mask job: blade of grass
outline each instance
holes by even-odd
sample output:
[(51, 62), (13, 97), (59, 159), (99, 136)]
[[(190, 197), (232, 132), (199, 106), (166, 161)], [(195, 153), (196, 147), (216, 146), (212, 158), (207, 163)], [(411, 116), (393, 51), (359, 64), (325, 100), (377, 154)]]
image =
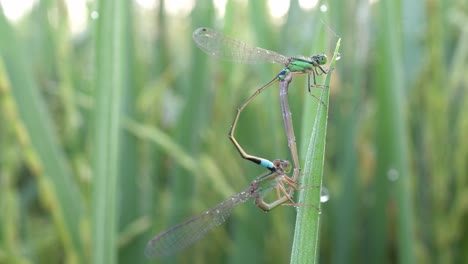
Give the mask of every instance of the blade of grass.
[(2, 12), (0, 10), (0, 36), (4, 39), (0, 43), (0, 51), (11, 86), (12, 93), (20, 119), (26, 129), (31, 144), (38, 160), (39, 167), (32, 165), (34, 172), (39, 177), (39, 184), (43, 201), (46, 201), (66, 249), (66, 261), (82, 263), (79, 259), (83, 257), (82, 247), (80, 237), (80, 221), (84, 215), (78, 188), (72, 180), (72, 172), (58, 141), (58, 137), (49, 111), (36, 83), (34, 82), (33, 75), (24, 57), (25, 51), (20, 42), (16, 37)]
[(94, 152), (93, 213), (92, 219), (93, 249), (92, 259), (93, 263), (117, 263), (117, 214), (119, 162), (122, 110), (122, 93), (127, 86), (128, 68), (128, 51), (125, 44), (128, 37), (125, 26), (128, 22), (129, 1), (110, 1), (104, 0), (99, 3), (99, 18), (97, 22), (96, 43), (96, 59), (95, 96), (95, 124), (94, 139), (95, 147)]
[[(301, 186), (306, 188), (300, 192), (298, 203), (306, 205), (314, 205), (312, 206), (303, 206), (299, 207), (296, 221), (296, 225), (294, 238), (291, 257), (291, 263), (317, 263), (318, 259), (319, 237), (318, 239), (319, 223), (319, 210), (323, 170), (325, 151), (326, 135), (328, 112), (328, 107), (324, 107), (322, 104), (318, 104), (318, 109), (313, 130), (310, 139), (306, 157)], [(328, 106), (329, 100), (329, 88), (324, 88), (322, 93), (321, 100), (324, 104)], [(341, 39), (338, 39), (333, 57), (330, 64), (331, 69), (334, 67), (339, 49)], [(331, 79), (332, 71), (328, 75), (323, 86), (329, 87)], [(320, 186), (320, 188), (315, 188), (311, 189), (306, 186)]]
[[(124, 130), (121, 136), (121, 153), (126, 154), (120, 156), (119, 169), (120, 176), (119, 181), (119, 191), (120, 197), (118, 221), (119, 238), (123, 238), (120, 233), (125, 231), (128, 239), (134, 230), (140, 230), (144, 227), (135, 223), (141, 222), (142, 207), (137, 206), (144, 196), (145, 190), (142, 189), (138, 179), (141, 179), (139, 168), (139, 160), (137, 148), (137, 139), (128, 131)], [(127, 18), (122, 30), (122, 35), (129, 36), (122, 41), (122, 45), (127, 52), (122, 55), (126, 58), (125, 60), (130, 67), (125, 68), (125, 83), (126, 87), (136, 87), (131, 89), (126, 89), (122, 101), (123, 110), (127, 116), (135, 117), (136, 94), (139, 90), (137, 87), (141, 87), (138, 82), (137, 75), (138, 70), (135, 53), (136, 47), (134, 44), (135, 35), (133, 31), (135, 20), (133, 9), (133, 5), (129, 5), (126, 14)], [(147, 241), (144, 236), (133, 233), (134, 238), (125, 244), (119, 239), (119, 245), (123, 245), (123, 247), (118, 247), (118, 258), (120, 263), (129, 263), (131, 262), (140, 263), (144, 262), (145, 258), (141, 251), (145, 246)]]
[[(323, 237), (329, 237), (333, 244), (328, 246), (334, 250), (331, 256), (331, 263), (347, 263), (359, 255), (361, 244), (353, 242), (358, 238), (364, 236), (355, 228), (349, 228), (359, 226), (359, 220), (365, 215), (357, 213), (360, 209), (360, 195), (365, 193), (360, 182), (363, 177), (359, 170), (360, 157), (356, 154), (365, 143), (357, 139), (364, 133), (362, 118), (365, 107), (365, 91), (367, 76), (361, 73), (366, 72), (370, 45), (369, 41), (370, 37), (369, 28), (370, 14), (370, 5), (368, 1), (359, 1), (353, 3), (349, 2), (343, 3), (334, 2), (336, 6), (330, 7), (332, 11), (334, 30), (339, 33), (342, 38), (348, 40), (341, 50), (341, 54), (346, 54), (346, 59), (340, 63), (340, 80), (346, 80), (347, 87), (340, 85), (341, 89), (332, 91), (331, 99), (333, 107), (333, 117), (329, 122), (333, 128), (329, 127), (329, 135), (333, 134), (333, 139), (327, 147), (327, 153), (331, 154), (336, 174), (328, 179), (326, 183), (333, 193), (332, 197), (327, 205), (330, 213), (329, 224), (334, 227), (327, 227), (321, 235)], [(348, 16), (343, 13), (356, 14), (352, 19), (344, 19)], [(372, 140), (367, 135), (366, 140)]]
[[(377, 255), (371, 261), (380, 261), (385, 258), (386, 252), (387, 235), (386, 218), (389, 202), (385, 193), (390, 190), (394, 193), (390, 193), (397, 201), (397, 219), (398, 257), (399, 263), (415, 263), (414, 250), (416, 243), (414, 237), (413, 220), (411, 208), (412, 204), (410, 185), (410, 174), (408, 160), (409, 155), (408, 150), (406, 119), (403, 113), (405, 106), (405, 88), (403, 70), (401, 63), (403, 59), (399, 41), (401, 37), (398, 32), (398, 26), (401, 18), (397, 12), (397, 5), (392, 1), (382, 1), (379, 6), (379, 23), (382, 29), (378, 39), (378, 53), (381, 60), (376, 69), (376, 76), (378, 76), (379, 85), (376, 92), (378, 109), (377, 110), (377, 127), (378, 131), (377, 146), (378, 151), (377, 178), (377, 202), (374, 214), (375, 234), (379, 234), (375, 242)], [(395, 189), (388, 189), (392, 186), (394, 182)]]

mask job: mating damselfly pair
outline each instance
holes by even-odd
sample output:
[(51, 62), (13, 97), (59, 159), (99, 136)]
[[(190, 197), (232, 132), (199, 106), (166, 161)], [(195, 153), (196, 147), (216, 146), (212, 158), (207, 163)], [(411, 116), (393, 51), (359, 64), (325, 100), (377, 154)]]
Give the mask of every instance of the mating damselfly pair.
[[(287, 96), (288, 86), (294, 74), (308, 74), (308, 92), (313, 87), (324, 88), (316, 83), (316, 76), (329, 73), (324, 67), (327, 62), (327, 56), (323, 54), (314, 55), (310, 57), (287, 57), (272, 51), (249, 45), (239, 40), (212, 29), (203, 27), (195, 30), (192, 35), (194, 40), (198, 47), (208, 54), (219, 59), (242, 63), (274, 63), (281, 64), (285, 67), (270, 81), (255, 92), (239, 107), (229, 132), (229, 138), (243, 158), (267, 168), (269, 172), (260, 176), (253, 180), (247, 189), (230, 197), (211, 209), (199, 215), (195, 216), (156, 235), (149, 241), (145, 250), (145, 256), (152, 258), (170, 256), (188, 247), (206, 235), (209, 231), (225, 222), (234, 207), (250, 199), (262, 210), (267, 211), (287, 202), (291, 205), (297, 205), (292, 198), (294, 191), (298, 189), (296, 185), (301, 173), (290, 109)], [(250, 102), (263, 91), (277, 81), (280, 81), (280, 99), (286, 133), (293, 163), (293, 172), (292, 176), (285, 175), (291, 171), (291, 164), (284, 160), (270, 160), (251, 155), (245, 152), (234, 136), (237, 123), (241, 113)], [(273, 190), (277, 191), (277, 199), (269, 203), (264, 200), (265, 196)]]

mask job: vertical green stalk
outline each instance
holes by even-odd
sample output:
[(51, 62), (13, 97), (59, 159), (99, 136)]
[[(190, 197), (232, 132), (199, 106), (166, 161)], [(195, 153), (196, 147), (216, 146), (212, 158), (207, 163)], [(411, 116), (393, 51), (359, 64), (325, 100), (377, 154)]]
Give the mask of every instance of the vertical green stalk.
[(129, 1), (119, 1), (101, 0), (98, 6), (99, 17), (97, 22), (96, 45), (95, 111), (94, 150), (93, 206), (92, 233), (93, 237), (92, 254), (92, 263), (117, 263), (117, 221), (118, 191), (119, 159), (122, 110), (122, 95), (127, 85), (128, 63), (126, 55), (128, 51), (125, 46), (128, 36), (125, 31), (125, 26), (128, 21)]
[[(132, 234), (132, 226), (135, 226), (142, 214), (141, 210), (143, 206), (137, 206), (146, 192), (141, 187), (141, 183), (137, 180), (140, 172), (138, 162), (140, 161), (137, 149), (137, 139), (126, 129), (121, 135), (120, 147), (122, 155), (119, 158), (119, 182), (118, 187), (120, 198), (118, 217), (119, 221), (118, 226), (119, 234), (119, 262), (123, 263), (136, 262), (142, 263), (145, 259), (141, 252), (147, 242), (145, 237), (139, 236), (135, 230)], [(134, 13), (131, 5), (126, 3), (128, 12), (126, 12), (127, 21), (123, 26), (123, 36), (132, 36), (124, 38), (122, 45), (124, 47), (123, 53), (125, 64), (130, 66), (125, 68), (124, 91), (122, 101), (122, 109), (126, 117), (130, 117), (135, 116), (136, 94), (142, 89), (137, 89), (142, 86), (138, 80), (136, 75), (138, 68), (136, 64), (134, 39), (136, 34), (132, 34), (134, 26)], [(130, 236), (129, 242), (124, 244), (125, 235), (122, 240), (122, 234)]]
[[(69, 262), (83, 262), (79, 260), (83, 255), (82, 246), (80, 238), (80, 222), (83, 216), (83, 210), (78, 189), (73, 180), (73, 176), (63, 150), (59, 143), (52, 117), (38, 86), (34, 80), (30, 65), (25, 56), (25, 49), (17, 37), (0, 9), (0, 54), (7, 73), (12, 93), (20, 119), (27, 132), (27, 136), (34, 151), (34, 164), (28, 164), (35, 175), (39, 176), (38, 181), (42, 201), (50, 211), (59, 234), (67, 253), (65, 258)], [(21, 153), (26, 156), (27, 151)], [(22, 157), (27, 160), (31, 157)]]
[[(335, 169), (330, 170), (330, 174), (335, 176), (326, 182), (332, 192), (330, 201), (327, 205), (327, 210), (330, 214), (328, 227), (322, 235), (329, 237), (333, 241), (331, 259), (331, 263), (348, 263), (359, 255), (360, 243), (353, 242), (360, 237), (364, 237), (356, 228), (364, 214), (358, 213), (360, 209), (360, 195), (364, 193), (359, 189), (363, 186), (360, 182), (361, 176), (359, 164), (360, 158), (357, 154), (364, 144), (357, 138), (364, 133), (362, 118), (365, 107), (365, 85), (368, 77), (365, 73), (367, 69), (367, 59), (369, 55), (369, 11), (370, 7), (368, 1), (362, 0), (354, 2), (334, 2), (336, 5), (331, 10), (334, 26), (333, 30), (339, 33), (342, 38), (347, 40), (340, 52), (346, 56), (340, 64), (340, 79), (344, 81), (341, 89), (332, 96), (333, 118), (330, 122), (334, 128), (332, 132), (334, 137), (329, 140), (333, 144), (328, 146), (327, 152), (333, 156), (333, 162)], [(351, 18), (348, 14), (355, 14)]]
[[(301, 186), (305, 189), (300, 191), (298, 203), (304, 205), (299, 207), (296, 222), (296, 226), (291, 257), (291, 263), (317, 263), (319, 258), (319, 230), (320, 200), (325, 152), (326, 134), (328, 114), (329, 92), (329, 87), (333, 70), (327, 76), (325, 81), (322, 95), (321, 100), (327, 107), (319, 103), (317, 114), (307, 150), (306, 158)], [(341, 39), (338, 39), (333, 57), (330, 64), (330, 69), (334, 68), (341, 41)], [(308, 188), (312, 186), (320, 186), (320, 188)]]
[(411, 191), (410, 186), (410, 172), (408, 166), (408, 149), (406, 120), (404, 116), (405, 97), (403, 95), (405, 90), (403, 70), (400, 63), (403, 60), (399, 41), (401, 36), (398, 35), (399, 16), (396, 11), (396, 2), (385, 0), (380, 3), (379, 18), (378, 24), (382, 27), (378, 39), (378, 48), (381, 61), (376, 68), (378, 78), (377, 97), (378, 137), (377, 146), (378, 150), (377, 179), (377, 202), (374, 214), (376, 216), (374, 224), (376, 233), (382, 233), (377, 240), (376, 254), (371, 262), (380, 261), (385, 258), (386, 238), (386, 215), (388, 211), (389, 201), (385, 194), (393, 182), (395, 187), (393, 195), (397, 200), (398, 211), (397, 216), (398, 255), (399, 263), (414, 263), (414, 248), (415, 242), (413, 224)]

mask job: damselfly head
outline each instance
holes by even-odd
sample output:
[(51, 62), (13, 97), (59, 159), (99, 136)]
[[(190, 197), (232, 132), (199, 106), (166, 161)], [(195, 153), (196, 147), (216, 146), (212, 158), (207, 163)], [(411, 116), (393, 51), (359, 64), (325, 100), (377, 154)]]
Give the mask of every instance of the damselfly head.
[(312, 61), (316, 61), (315, 62), (320, 65), (325, 65), (328, 61), (328, 59), (326, 55), (324, 54), (317, 54), (319, 55), (314, 55), (310, 57), (311, 62)]
[(277, 159), (273, 161), (273, 163), (275, 167), (276, 172), (281, 173), (287, 173), (291, 171), (291, 163), (287, 160), (283, 160)]

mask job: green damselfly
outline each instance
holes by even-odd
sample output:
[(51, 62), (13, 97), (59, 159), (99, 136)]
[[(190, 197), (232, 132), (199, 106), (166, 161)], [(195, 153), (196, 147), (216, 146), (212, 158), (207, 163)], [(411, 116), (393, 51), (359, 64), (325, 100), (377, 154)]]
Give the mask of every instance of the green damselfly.
[[(297, 57), (287, 57), (272, 51), (250, 45), (242, 41), (212, 29), (203, 27), (195, 30), (192, 35), (193, 38), (198, 47), (208, 54), (219, 59), (242, 63), (274, 63), (281, 64), (285, 67), (272, 80), (260, 88), (245, 101), (238, 109), (229, 133), (229, 137), (242, 157), (246, 159), (270, 169), (274, 169), (273, 164), (268, 160), (248, 154), (243, 149), (234, 137), (236, 127), (240, 114), (251, 101), (263, 91), (277, 81), (280, 81), (280, 97), (284, 123), (294, 167), (294, 174), (292, 178), (296, 181), (300, 174), (300, 167), (295, 138), (291, 114), (287, 97), (289, 83), (293, 75), (300, 74), (308, 74), (308, 92), (311, 87), (323, 87), (316, 84), (316, 75), (327, 74), (329, 70), (325, 70), (322, 66), (326, 64), (328, 60), (325, 54), (314, 55), (308, 58), (299, 56)], [(313, 78), (313, 85), (310, 84), (311, 74)]]
[(308, 88), (310, 92), (310, 75), (313, 75), (314, 86), (317, 86), (316, 81), (316, 75), (325, 74), (329, 72), (321, 66), (326, 64), (328, 60), (325, 54), (314, 55), (308, 58), (300, 56), (291, 57), (287, 57), (273, 51), (250, 45), (242, 41), (224, 34), (215, 30), (204, 27), (195, 30), (192, 35), (193, 38), (198, 47), (208, 54), (219, 59), (242, 63), (252, 64), (257, 63), (275, 63), (284, 65), (285, 68), (270, 82), (263, 87), (259, 89), (260, 91), (271, 85), (275, 81), (279, 79), (284, 79), (285, 75), (289, 73), (298, 74), (308, 74)]

